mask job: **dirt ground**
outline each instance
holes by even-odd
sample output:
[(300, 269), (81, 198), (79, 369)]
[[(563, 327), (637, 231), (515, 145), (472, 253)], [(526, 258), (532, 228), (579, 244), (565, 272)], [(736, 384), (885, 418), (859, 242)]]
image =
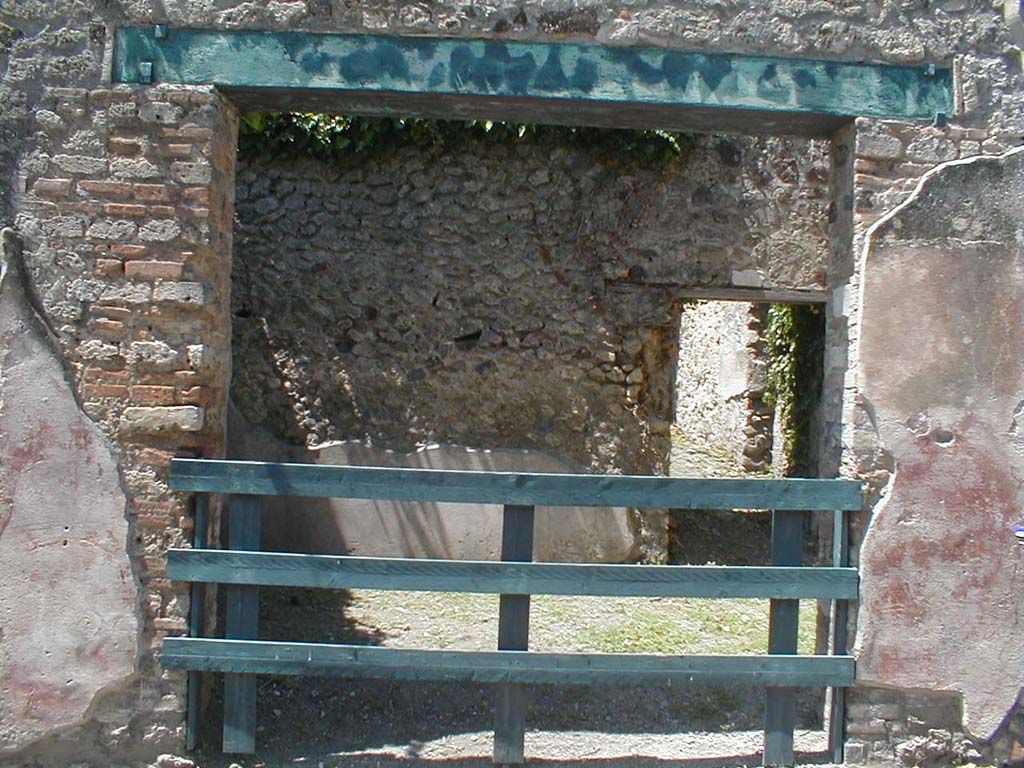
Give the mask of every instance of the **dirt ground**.
[[(479, 685), (267, 676), (260, 679), (256, 756), (219, 756), (220, 703), (217, 689), (209, 706), (203, 750), (197, 763), (210, 768), (274, 768), (294, 765), (321, 768), (450, 765), (458, 768), (490, 765), (493, 689)], [(672, 765), (727, 766), (759, 764), (764, 690), (724, 686), (533, 686), (528, 718), (527, 755), (531, 765), (623, 767)], [(766, 645), (767, 607), (764, 601), (739, 600), (623, 599), (534, 597), (531, 613), (531, 649), (547, 651), (619, 651), (697, 653), (760, 653)], [(261, 600), (261, 636), (270, 639), (311, 640), (420, 648), (493, 649), (497, 643), (497, 596), (367, 591), (278, 590), (264, 590)], [(821, 725), (822, 697), (819, 691), (805, 690), (799, 700), (800, 748), (806, 761), (820, 761), (825, 747)], [(801, 651), (813, 648), (813, 604), (807, 603), (801, 614)]]

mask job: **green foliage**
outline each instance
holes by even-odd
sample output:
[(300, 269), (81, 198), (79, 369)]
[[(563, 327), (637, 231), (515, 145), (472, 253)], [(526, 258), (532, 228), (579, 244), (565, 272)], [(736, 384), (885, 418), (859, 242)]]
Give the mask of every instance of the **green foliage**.
[(786, 447), (788, 474), (792, 476), (805, 476), (811, 473), (812, 446), (810, 440), (811, 422), (819, 400), (822, 372), (823, 313), (819, 306), (810, 306), (774, 304), (769, 309), (765, 332), (765, 339), (768, 358), (765, 402), (776, 407), (776, 417), (782, 421)]
[(770, 405), (784, 408), (791, 403), (796, 381), (796, 340), (794, 328), (793, 305), (772, 304), (769, 309), (765, 332), (765, 341), (768, 353), (767, 385), (764, 399)]
[(503, 144), (523, 142), (578, 145), (602, 150), (610, 156), (662, 167), (684, 154), (695, 142), (691, 134), (656, 130), (631, 131), (586, 127), (568, 127), (472, 120), (468, 121), (344, 116), (309, 113), (250, 113), (240, 115), (239, 151), (253, 155), (303, 154), (326, 159), (383, 148), (409, 146), (457, 148), (463, 142), (482, 139)]

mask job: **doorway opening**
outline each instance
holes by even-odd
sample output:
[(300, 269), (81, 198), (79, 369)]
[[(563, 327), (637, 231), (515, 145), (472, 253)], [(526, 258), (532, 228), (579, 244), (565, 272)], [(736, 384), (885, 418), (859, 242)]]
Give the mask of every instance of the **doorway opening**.
[[(679, 319), (679, 347), (674, 378), (672, 440), (668, 475), (718, 478), (819, 477), (817, 433), (819, 429), (825, 343), (824, 311), (822, 305), (702, 300), (684, 304)], [(769, 562), (770, 515), (760, 512), (738, 516), (722, 512), (674, 510), (670, 522), (670, 560), (677, 563), (751, 565)]]
[[(776, 267), (776, 280), (794, 284), (824, 270), (829, 146), (823, 141), (714, 136), (675, 138), (675, 147), (652, 141), (648, 159), (624, 151), (624, 145), (645, 145), (651, 135), (476, 124), (450, 142), (428, 125), (419, 133), (398, 122), (361, 131), (336, 153), (251, 151), (239, 157), (233, 292), (232, 458), (313, 462), (637, 474), (665, 474), (675, 434), (673, 394), (686, 285), (725, 280), (737, 267), (772, 262), (785, 246), (800, 242), (812, 261)], [(265, 683), (271, 703), (261, 735), (267, 754), (342, 762), (401, 743), (424, 744), (426, 753), (486, 754), (492, 715), (488, 690), (425, 684), (306, 682), (272, 678)], [(492, 648), (498, 598), (405, 593), (264, 590), (263, 629), (270, 636), (411, 647)], [(538, 689), (529, 719), (557, 733), (580, 732), (583, 742), (563, 747), (573, 754), (587, 753), (586, 738), (629, 754), (634, 733), (657, 733), (675, 757), (686, 754), (678, 735), (721, 730), (738, 733), (731, 754), (756, 753), (763, 719), (762, 696), (716, 687), (666, 690)], [(743, 603), (536, 598), (533, 603), (531, 649), (710, 653), (763, 652), (761, 634)], [(312, 525), (326, 510), (289, 505), (263, 513), (267, 547), (296, 551), (487, 559), (495, 550), (480, 510), (440, 510), (406, 507), (396, 528), (385, 525), (394, 510), (327, 510), (328, 528)], [(652, 511), (663, 527), (645, 526), (632, 511), (610, 509), (586, 534), (539, 535), (551, 552), (538, 558), (613, 562), (668, 557), (668, 515)], [(531, 752), (557, 754), (564, 736), (539, 734)], [(691, 745), (692, 757), (708, 756), (707, 743)]]

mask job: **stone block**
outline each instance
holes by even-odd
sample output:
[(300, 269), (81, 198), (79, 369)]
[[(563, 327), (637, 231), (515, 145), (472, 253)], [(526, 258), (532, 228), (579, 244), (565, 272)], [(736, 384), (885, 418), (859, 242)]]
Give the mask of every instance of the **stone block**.
[(212, 178), (212, 166), (204, 162), (175, 162), (171, 164), (171, 175), (173, 179), (181, 183), (195, 185), (204, 185), (209, 184)]
[(156, 406), (152, 407), (130, 406), (123, 411), (120, 423), (122, 430), (133, 433), (160, 434), (178, 432), (197, 432), (202, 429), (204, 421), (204, 409), (194, 406)]
[(182, 281), (178, 282), (166, 282), (158, 284), (154, 289), (153, 295), (154, 301), (184, 304), (201, 305), (205, 304), (205, 290), (203, 284), (196, 282)]
[(762, 287), (766, 284), (764, 276), (757, 270), (732, 270), (731, 280), (732, 286), (741, 287), (749, 287), (758, 288)]
[(175, 262), (136, 260), (125, 262), (124, 269), (125, 275), (131, 279), (146, 280), (175, 279), (181, 276), (182, 264)]
[(35, 194), (43, 197), (58, 198), (66, 197), (70, 193), (71, 187), (71, 180), (60, 178), (40, 178), (32, 185), (32, 190)]
[(845, 764), (862, 765), (867, 763), (869, 755), (869, 748), (865, 743), (857, 741), (847, 741), (844, 751)]
[(107, 171), (107, 162), (106, 158), (80, 155), (73, 155), (61, 154), (53, 156), (52, 163), (66, 173), (85, 174), (95, 174)]
[(181, 227), (179, 223), (172, 219), (159, 219), (147, 221), (139, 230), (139, 239), (143, 241), (158, 242), (165, 242), (173, 240), (181, 234)]
[(103, 291), (100, 297), (101, 301), (113, 303), (136, 304), (144, 304), (149, 303), (151, 294), (151, 289), (148, 284), (140, 283), (127, 283), (129, 284), (111, 286)]
[(77, 349), (78, 356), (86, 360), (109, 360), (119, 356), (120, 351), (117, 345), (112, 344), (95, 339), (90, 339), (80, 344)]
[(162, 102), (150, 102), (139, 107), (139, 117), (143, 122), (169, 125), (177, 123), (180, 119), (183, 113), (181, 107), (173, 104)]
[(160, 168), (144, 158), (128, 158), (122, 157), (110, 161), (110, 172), (114, 177), (124, 179), (147, 178), (156, 178), (162, 175)]
[(856, 153), (858, 157), (882, 160), (898, 160), (903, 156), (904, 150), (903, 143), (897, 137), (881, 134), (874, 134), (858, 133), (856, 140)]
[(86, 236), (93, 239), (114, 240), (122, 241), (130, 239), (134, 236), (137, 230), (137, 225), (133, 222), (125, 220), (100, 220), (91, 224), (86, 232)]
[(142, 364), (165, 370), (169, 370), (176, 366), (179, 358), (179, 351), (162, 341), (151, 340), (147, 341), (132, 341), (126, 351), (125, 356), (129, 363), (136, 365)]
[(925, 136), (915, 140), (908, 145), (906, 152), (908, 159), (915, 162), (932, 163), (940, 163), (956, 159), (959, 154), (958, 145), (940, 136)]

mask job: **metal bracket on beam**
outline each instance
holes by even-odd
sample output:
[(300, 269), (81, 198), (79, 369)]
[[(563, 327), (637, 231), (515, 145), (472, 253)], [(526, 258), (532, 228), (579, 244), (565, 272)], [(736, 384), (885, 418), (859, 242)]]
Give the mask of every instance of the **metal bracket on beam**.
[(154, 39), (159, 40), (163, 40), (167, 38), (167, 26), (162, 24), (156, 24), (154, 27)]

